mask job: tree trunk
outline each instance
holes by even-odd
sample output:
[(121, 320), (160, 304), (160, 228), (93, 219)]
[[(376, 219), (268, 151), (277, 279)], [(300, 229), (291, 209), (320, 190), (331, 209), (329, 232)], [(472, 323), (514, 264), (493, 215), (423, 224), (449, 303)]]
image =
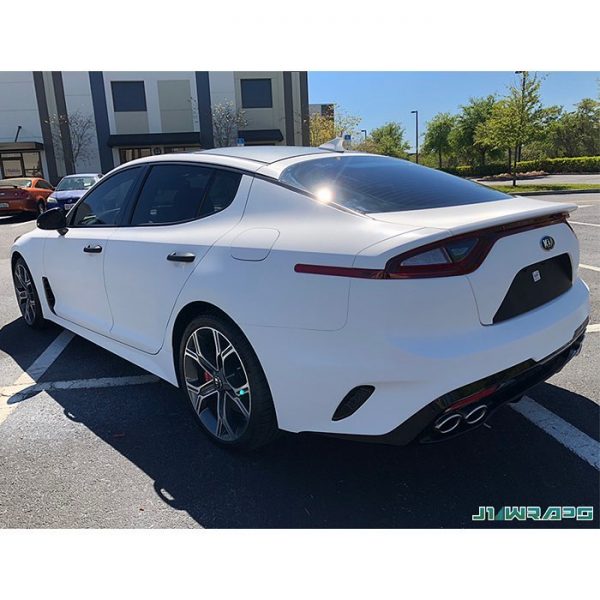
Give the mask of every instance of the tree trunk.
[(439, 167), (439, 169), (442, 169), (442, 152), (440, 148), (438, 151)]
[(517, 183), (516, 182), (517, 173), (518, 151), (519, 148), (518, 145), (515, 147), (514, 156), (513, 177), (513, 187), (516, 187)]
[(480, 158), (481, 166), (484, 167), (485, 167), (486, 157), (486, 152), (485, 150), (481, 150), (480, 152), (481, 154)]
[(511, 173), (512, 173), (512, 153), (510, 147), (508, 150), (508, 172)]

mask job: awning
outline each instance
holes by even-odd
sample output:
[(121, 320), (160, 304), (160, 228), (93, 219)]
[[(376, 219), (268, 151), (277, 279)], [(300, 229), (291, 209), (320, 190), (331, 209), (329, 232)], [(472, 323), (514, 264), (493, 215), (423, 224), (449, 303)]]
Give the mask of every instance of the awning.
[(200, 146), (200, 132), (176, 132), (174, 133), (158, 133), (136, 134), (122, 134), (110, 135), (108, 138), (108, 145), (112, 147), (136, 147), (166, 145), (196, 145)]
[(246, 143), (259, 143), (280, 142), (284, 140), (282, 133), (279, 129), (265, 129), (263, 130), (243, 130), (238, 131), (238, 137), (243, 138)]
[(42, 143), (38, 142), (0, 142), (0, 152), (10, 152), (33, 151), (41, 151), (44, 147)]

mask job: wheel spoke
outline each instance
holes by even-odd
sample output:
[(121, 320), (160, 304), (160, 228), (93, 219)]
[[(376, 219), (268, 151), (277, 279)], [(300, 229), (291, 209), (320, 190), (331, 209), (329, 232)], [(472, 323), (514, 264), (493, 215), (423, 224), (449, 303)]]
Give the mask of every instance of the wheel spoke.
[(229, 423), (227, 418), (226, 409), (226, 397), (227, 399), (226, 393), (220, 392), (218, 396), (217, 403), (217, 425), (215, 434), (219, 437), (223, 437), (224, 429), (230, 438), (235, 438), (236, 436)]
[(239, 397), (238, 397), (233, 393), (229, 391), (224, 392), (228, 398), (232, 401), (239, 410), (244, 417), (247, 422), (250, 417), (250, 413), (248, 409), (244, 405)]

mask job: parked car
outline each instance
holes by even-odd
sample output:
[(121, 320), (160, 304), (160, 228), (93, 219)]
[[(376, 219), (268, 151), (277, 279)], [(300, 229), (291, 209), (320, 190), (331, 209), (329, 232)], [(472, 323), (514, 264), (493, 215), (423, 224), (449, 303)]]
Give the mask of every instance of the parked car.
[(576, 205), (511, 196), (442, 172), (384, 156), (299, 147), (241, 147), (143, 158), (118, 167), (100, 181), (68, 214), (55, 208), (38, 217), (38, 229), (21, 236), (11, 248), (14, 283), (21, 312), (28, 326), (40, 327), (49, 319), (180, 387), (201, 427), (215, 441), (227, 447), (254, 448), (272, 440), (279, 430), (318, 433), (397, 444), (445, 440), (478, 427), (505, 402), (519, 400), (526, 390), (553, 375), (580, 351), (589, 312), (589, 290), (578, 274), (579, 243), (566, 218)]
[(48, 207), (53, 208), (59, 206), (67, 211), (103, 176), (100, 174), (76, 174), (72, 175), (68, 175), (62, 178), (48, 199)]
[(47, 199), (54, 188), (44, 179), (37, 177), (21, 177), (17, 178), (9, 178), (0, 180), (0, 216), (13, 215), (24, 213), (40, 214), (46, 210)]

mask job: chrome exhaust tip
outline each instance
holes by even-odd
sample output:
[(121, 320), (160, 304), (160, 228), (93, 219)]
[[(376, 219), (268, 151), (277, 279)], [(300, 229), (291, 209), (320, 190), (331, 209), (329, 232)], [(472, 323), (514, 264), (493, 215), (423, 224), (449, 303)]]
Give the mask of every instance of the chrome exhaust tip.
[(461, 422), (463, 417), (460, 413), (450, 413), (452, 414), (443, 415), (434, 423), (434, 428), (438, 433), (443, 434), (447, 434), (455, 430), (459, 426)]
[(487, 405), (483, 404), (474, 408), (468, 413), (464, 417), (466, 423), (470, 425), (474, 425), (482, 421), (486, 417), (488, 410)]

